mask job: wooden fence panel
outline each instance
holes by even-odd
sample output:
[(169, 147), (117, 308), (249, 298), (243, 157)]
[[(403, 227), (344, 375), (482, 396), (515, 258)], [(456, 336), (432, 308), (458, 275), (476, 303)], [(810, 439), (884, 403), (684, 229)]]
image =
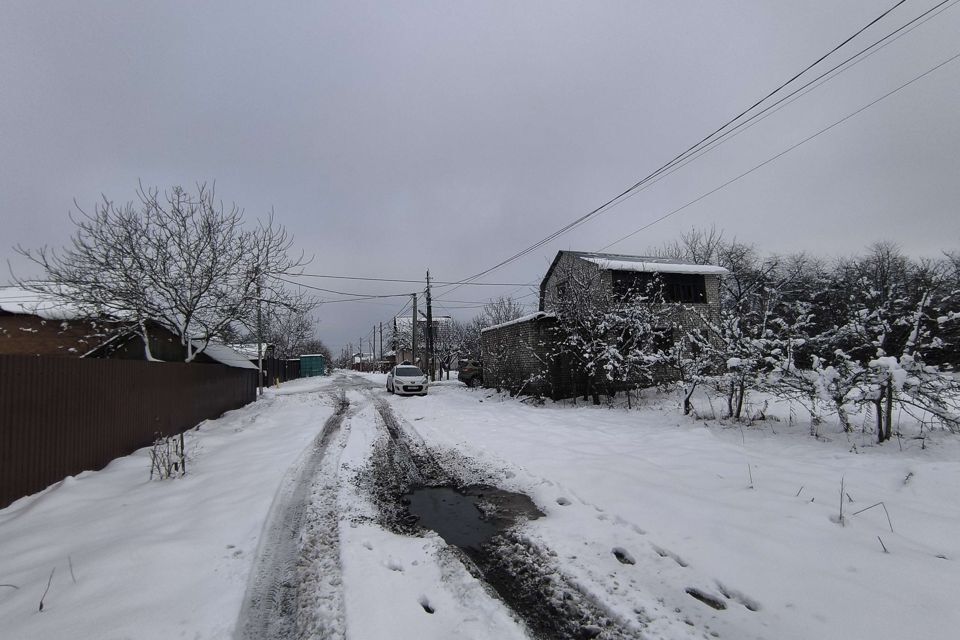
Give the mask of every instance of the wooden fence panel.
[(65, 477), (87, 470), (99, 470), (112, 460), (152, 443), (157, 433), (173, 435), (253, 401), (256, 396), (256, 371), (209, 364), (155, 363), (139, 361), (0, 355), (0, 509)]

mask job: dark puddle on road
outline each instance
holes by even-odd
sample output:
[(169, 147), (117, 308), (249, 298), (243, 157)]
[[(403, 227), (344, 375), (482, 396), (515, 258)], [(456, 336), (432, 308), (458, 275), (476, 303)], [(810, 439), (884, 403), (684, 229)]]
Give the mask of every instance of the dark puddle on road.
[(472, 486), (459, 489), (448, 487), (425, 487), (416, 489), (404, 496), (403, 503), (411, 517), (411, 525), (415, 521), (422, 527), (433, 530), (449, 544), (456, 546), (468, 553), (476, 553), (497, 534), (501, 533), (521, 519), (534, 520), (544, 515), (526, 495), (509, 492), (489, 486)]

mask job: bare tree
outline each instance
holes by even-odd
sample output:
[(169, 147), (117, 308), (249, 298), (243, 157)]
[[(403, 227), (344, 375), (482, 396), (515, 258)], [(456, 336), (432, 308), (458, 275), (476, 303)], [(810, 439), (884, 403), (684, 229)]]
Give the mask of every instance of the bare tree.
[(321, 340), (315, 337), (311, 337), (304, 342), (302, 346), (302, 350), (300, 355), (309, 354), (319, 354), (324, 356), (328, 364), (332, 367), (334, 363), (334, 359), (331, 351), (327, 345)]
[(720, 259), (720, 251), (728, 244), (723, 237), (723, 231), (712, 226), (707, 229), (701, 229), (693, 228), (689, 231), (682, 234), (679, 240), (666, 243), (661, 247), (652, 251), (654, 255), (669, 258), (679, 259), (694, 264), (718, 264)]
[(306, 353), (317, 353), (313, 351), (306, 351), (307, 344), (314, 340), (315, 322), (310, 313), (317, 303), (306, 296), (300, 296), (299, 299), (286, 301), (281, 304), (271, 305), (268, 317), (268, 329), (265, 334), (268, 342), (274, 345), (274, 356), (280, 358), (294, 358)]
[(457, 320), (453, 320), (450, 327), (451, 335), (451, 339), (456, 357), (476, 360), (480, 360), (481, 356), (480, 338), (482, 329), (486, 326), (482, 315), (474, 318), (467, 322)]
[(228, 330), (232, 323), (252, 325), (261, 304), (281, 304), (289, 298), (278, 276), (294, 273), (306, 263), (303, 256), (289, 256), (293, 238), (270, 217), (251, 230), (244, 226), (243, 211), (234, 204), (226, 207), (216, 199), (214, 187), (199, 183), (193, 194), (178, 186), (164, 192), (140, 185), (137, 191), (138, 202), (118, 206), (104, 196), (89, 214), (77, 205), (78, 215), (70, 215), (76, 229), (69, 246), (59, 251), (46, 248), (30, 250), (17, 246), (17, 251), (46, 270), (46, 282), (19, 282), (27, 288), (67, 299), (92, 317), (110, 317), (134, 327), (143, 339), (147, 358), (151, 359), (147, 321), (157, 322), (179, 336), (185, 349), (185, 361), (192, 361), (216, 337)]
[(484, 306), (482, 312), (481, 316), (486, 327), (500, 324), (514, 320), (525, 315), (523, 305), (510, 297), (499, 297)]

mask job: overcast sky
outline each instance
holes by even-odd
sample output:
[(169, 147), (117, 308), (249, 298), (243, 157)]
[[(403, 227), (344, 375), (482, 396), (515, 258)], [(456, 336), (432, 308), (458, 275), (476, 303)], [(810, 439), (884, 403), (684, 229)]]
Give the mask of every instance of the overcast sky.
[[(18, 276), (36, 275), (10, 248), (64, 245), (73, 229), (67, 217), (74, 199), (88, 207), (103, 193), (118, 202), (133, 199), (137, 181), (161, 187), (215, 180), (220, 198), (242, 205), (251, 220), (273, 208), (300, 248), (315, 256), (311, 273), (417, 279), (429, 268), (435, 278), (450, 282), (486, 269), (614, 196), (732, 117), (894, 4), (894, 0), (605, 1), (204, 2), (46, 2), (4, 0), (0, 13), (0, 259), (11, 261)], [(960, 248), (960, 60), (954, 61), (779, 159), (609, 250), (639, 254), (693, 227), (715, 226), (766, 251), (850, 255), (879, 239), (893, 240), (913, 256)], [(538, 280), (558, 249), (594, 250), (689, 202), (960, 52), (960, 7), (949, 6), (942, 14), (703, 157), (589, 223), (485, 278), (488, 282), (521, 283)], [(369, 333), (373, 324), (391, 318), (405, 302), (400, 299), (323, 305), (317, 313), (320, 335), (334, 350)], [(840, 52), (851, 54), (939, 2), (910, 0)], [(522, 288), (470, 287), (437, 296), (459, 318), (475, 314), (467, 305)], [(417, 285), (304, 279), (309, 284), (350, 292), (405, 293)]]

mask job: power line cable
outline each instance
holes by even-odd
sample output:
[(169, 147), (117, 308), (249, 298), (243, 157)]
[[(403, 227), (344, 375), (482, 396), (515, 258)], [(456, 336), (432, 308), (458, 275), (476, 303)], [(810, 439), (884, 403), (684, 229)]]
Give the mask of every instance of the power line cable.
[(960, 57), (960, 53), (957, 53), (933, 67), (872, 101), (831, 124), (810, 135), (757, 165), (677, 208), (644, 225), (632, 232), (608, 244), (599, 250), (602, 251), (621, 242), (701, 201), (709, 196), (734, 183), (761, 168), (773, 162), (801, 146), (854, 117), (873, 106), (932, 73)]
[[(287, 277), (305, 277), (322, 278), (385, 282), (406, 283), (423, 283), (424, 280), (380, 278), (376, 277), (365, 277), (304, 273), (298, 274), (291, 274)], [(436, 281), (431, 284), (448, 286), (452, 285), (467, 284), (474, 286), (519, 286), (521, 283), (491, 283), (485, 282), (481, 283), (473, 282), (467, 283), (460, 281)]]
[[(719, 146), (756, 125), (786, 106), (859, 64), (892, 43), (948, 9), (956, 5), (959, 0), (943, 0), (917, 17), (841, 62), (750, 117), (694, 151), (690, 152), (684, 158), (673, 161), (671, 167), (648, 181), (644, 185), (623, 198), (609, 209), (622, 203), (706, 154), (714, 150)], [(944, 8), (930, 16), (940, 7)]]
[(461, 281), (464, 284), (489, 273), (524, 256), (586, 221), (612, 205), (667, 169), (690, 152), (711, 139), (741, 117), (774, 95), (888, 15), (907, 0), (899, 0), (895, 4), (852, 34), (798, 73), (730, 120), (653, 172), (616, 196), (526, 248), (498, 263)]
[[(352, 298), (338, 299), (322, 301), (321, 304), (328, 304), (338, 302), (347, 302), (365, 300), (400, 297), (413, 295), (411, 291), (410, 293), (390, 294), (373, 294), (369, 295), (357, 294), (363, 296)], [(282, 278), (278, 278), (280, 281), (307, 289), (325, 292), (332, 292), (330, 290), (299, 283)], [(344, 294), (347, 295), (354, 295), (352, 294)]]

